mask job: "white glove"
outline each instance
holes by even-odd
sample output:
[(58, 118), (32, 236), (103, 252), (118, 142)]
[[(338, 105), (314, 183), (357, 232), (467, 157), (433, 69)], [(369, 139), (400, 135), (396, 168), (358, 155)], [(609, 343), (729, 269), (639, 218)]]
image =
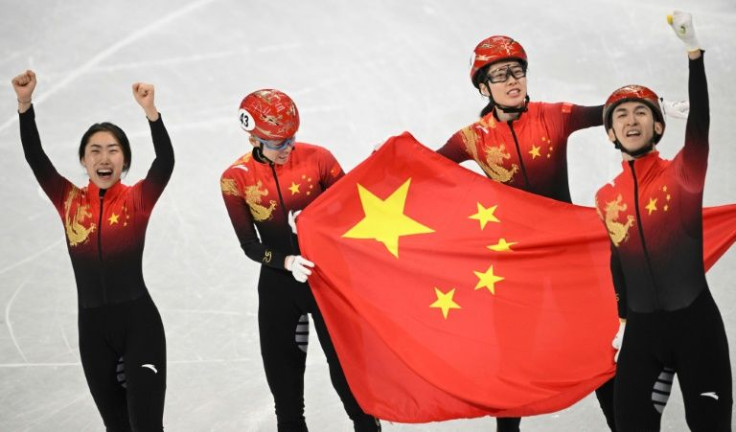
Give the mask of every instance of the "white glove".
[(687, 119), (689, 112), (689, 100), (673, 101), (666, 100), (660, 97), (660, 102), (661, 108), (665, 116), (668, 116), (672, 118), (683, 119)]
[(293, 233), (297, 235), (297, 230), (296, 223), (295, 221), (297, 216), (301, 213), (302, 210), (298, 210), (295, 212), (292, 210), (290, 210), (288, 216), (288, 223), (291, 228)]
[(690, 13), (679, 11), (674, 11), (672, 14), (667, 16), (667, 20), (675, 32), (675, 33), (685, 44), (687, 51), (697, 51), (701, 49), (700, 44), (697, 39), (692, 22), (692, 16)]
[(311, 268), (315, 267), (313, 263), (300, 255), (288, 255), (285, 260), (285, 268), (292, 273), (293, 277), (299, 282), (303, 283), (307, 282), (308, 276), (312, 274)]
[(622, 344), (624, 336), (625, 329), (626, 323), (625, 321), (621, 321), (617, 333), (612, 341), (612, 345), (616, 352), (614, 356), (614, 362), (617, 362)]

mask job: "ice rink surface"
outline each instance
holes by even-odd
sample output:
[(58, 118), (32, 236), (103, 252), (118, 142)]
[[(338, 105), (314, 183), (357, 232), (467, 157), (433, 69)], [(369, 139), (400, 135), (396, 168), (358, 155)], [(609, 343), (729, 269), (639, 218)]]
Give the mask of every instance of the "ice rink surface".
[[(438, 149), (454, 131), (474, 121), (484, 102), (468, 81), (469, 57), (477, 42), (492, 34), (510, 34), (524, 44), (530, 60), (528, 88), (532, 100), (601, 104), (612, 90), (630, 82), (648, 85), (668, 100), (687, 98), (687, 61), (683, 46), (666, 24), (665, 15), (675, 7), (693, 11), (697, 33), (705, 49), (711, 102), (711, 150), (705, 197), (706, 206), (736, 202), (736, 79), (736, 5), (732, 0), (668, 1), (659, 0), (490, 1), (389, 0), (315, 1), (186, 0), (182, 1), (0, 1), (0, 200), (0, 303), (0, 431), (98, 431), (104, 429), (81, 372), (77, 343), (75, 284), (59, 218), (39, 188), (22, 156), (11, 77), (29, 67), (37, 71), (39, 83), (34, 97), (38, 124), (46, 152), (61, 173), (79, 186), (88, 180), (75, 155), (80, 136), (92, 122), (111, 120), (128, 132), (133, 148), (133, 165), (124, 182), (131, 184), (145, 175), (153, 156), (147, 122), (131, 94), (131, 83), (142, 80), (156, 84), (156, 102), (171, 135), (176, 153), (176, 170), (150, 221), (143, 271), (150, 291), (161, 312), (167, 333), (169, 368), (165, 421), (167, 431), (275, 431), (275, 418), (260, 359), (257, 330), (257, 265), (247, 260), (237, 242), (220, 196), (219, 177), (224, 168), (250, 147), (237, 122), (237, 107), (243, 95), (262, 87), (277, 87), (294, 97), (303, 118), (298, 140), (328, 146), (347, 171), (368, 156), (374, 145), (407, 129), (429, 148)], [(571, 189), (575, 203), (592, 206), (594, 191), (620, 171), (620, 158), (599, 127), (573, 134), (569, 147)], [(347, 431), (351, 428), (328, 378), (326, 363), (313, 333), (309, 352), (306, 382), (307, 421), (312, 431)], [(593, 396), (561, 412), (524, 419), (524, 431), (604, 431), (606, 426)], [(736, 358), (736, 250), (731, 249), (707, 275), (731, 340), (731, 359)], [(418, 425), (384, 423), (384, 431), (494, 431), (495, 420), (484, 418)], [(670, 119), (659, 149), (669, 158), (683, 145), (685, 121)], [(664, 413), (663, 431), (686, 431), (681, 398), (676, 390)]]

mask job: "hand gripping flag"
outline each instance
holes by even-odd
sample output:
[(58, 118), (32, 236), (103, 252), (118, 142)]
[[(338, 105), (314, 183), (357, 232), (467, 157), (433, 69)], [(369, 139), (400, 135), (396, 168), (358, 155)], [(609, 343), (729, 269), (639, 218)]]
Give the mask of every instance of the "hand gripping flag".
[[(618, 326), (616, 303), (609, 270), (609, 241), (594, 209), (558, 202), (504, 186), (461, 167), (421, 145), (408, 132), (393, 138), (306, 208), (297, 221), (302, 254), (317, 264), (309, 282), (325, 319), (351, 389), (364, 411), (386, 420), (411, 423), (483, 416), (526, 416), (560, 410), (575, 403), (614, 375), (612, 340)], [(736, 239), (735, 206), (717, 209), (714, 223), (722, 232), (730, 228), (730, 237), (720, 236), (720, 243), (705, 248), (711, 265)]]

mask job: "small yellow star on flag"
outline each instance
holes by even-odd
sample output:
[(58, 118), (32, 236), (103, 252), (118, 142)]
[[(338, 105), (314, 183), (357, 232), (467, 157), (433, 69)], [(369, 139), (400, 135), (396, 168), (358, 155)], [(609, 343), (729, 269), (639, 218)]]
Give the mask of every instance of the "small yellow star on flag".
[(478, 212), (468, 217), (479, 221), (482, 229), (484, 229), (488, 221), (489, 222), (495, 222), (500, 223), (500, 220), (495, 217), (494, 213), (498, 205), (496, 205), (486, 208), (478, 202), (477, 205), (477, 211)]
[(445, 319), (447, 319), (450, 309), (462, 309), (453, 299), (455, 288), (451, 289), (448, 293), (444, 293), (436, 287), (434, 289), (437, 297), (436, 301), (430, 305), (430, 308), (438, 308), (442, 310), (443, 315)]
[(488, 288), (491, 293), (495, 295), (495, 283), (502, 281), (505, 278), (495, 275), (493, 272), (493, 266), (492, 264), (486, 272), (482, 272), (474, 271), (474, 273), (479, 279), (479, 280), (475, 288), (475, 291), (484, 287)]
[(486, 247), (492, 251), (501, 252), (508, 251), (512, 251), (511, 246), (516, 244), (519, 242), (508, 242), (503, 238), (499, 238), (498, 242), (494, 245), (490, 245)]
[(344, 238), (363, 239), (373, 239), (384, 244), (388, 251), (398, 259), (399, 253), (398, 246), (400, 236), (430, 233), (435, 231), (404, 214), (404, 208), (411, 180), (410, 178), (383, 201), (361, 185), (357, 184), (359, 194), (365, 217), (343, 235)]

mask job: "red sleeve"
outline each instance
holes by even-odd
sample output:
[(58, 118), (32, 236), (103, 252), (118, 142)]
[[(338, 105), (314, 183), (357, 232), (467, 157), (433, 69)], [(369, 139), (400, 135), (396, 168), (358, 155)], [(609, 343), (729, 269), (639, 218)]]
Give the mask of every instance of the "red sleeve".
[(564, 119), (564, 134), (566, 137), (578, 130), (596, 126), (601, 126), (603, 123), (602, 112), (603, 114), (603, 105), (595, 106), (584, 106), (567, 103), (554, 104), (559, 105)]
[(618, 317), (625, 320), (627, 316), (627, 303), (626, 284), (623, 270), (621, 264), (618, 249), (610, 239), (610, 234), (606, 225), (604, 216), (604, 212), (602, 204), (602, 191), (610, 186), (605, 186), (596, 193), (595, 200), (595, 208), (609, 239), (610, 249), (610, 258), (609, 265), (612, 282), (617, 302)]
[(344, 176), (344, 172), (336, 159), (331, 152), (325, 150), (320, 161), (320, 182), (323, 189), (327, 189), (338, 180)]
[(221, 178), (221, 192), (232, 224), (241, 246), (247, 257), (255, 261), (268, 266), (280, 269), (284, 269), (284, 254), (266, 247), (261, 241), (256, 230), (254, 222), (248, 205), (242, 195), (241, 190), (237, 183), (237, 180), (229, 176), (227, 170)]
[(470, 159), (470, 157), (466, 149), (465, 143), (463, 139), (463, 129), (453, 134), (443, 147), (436, 151), (437, 153), (457, 163), (460, 163)]

